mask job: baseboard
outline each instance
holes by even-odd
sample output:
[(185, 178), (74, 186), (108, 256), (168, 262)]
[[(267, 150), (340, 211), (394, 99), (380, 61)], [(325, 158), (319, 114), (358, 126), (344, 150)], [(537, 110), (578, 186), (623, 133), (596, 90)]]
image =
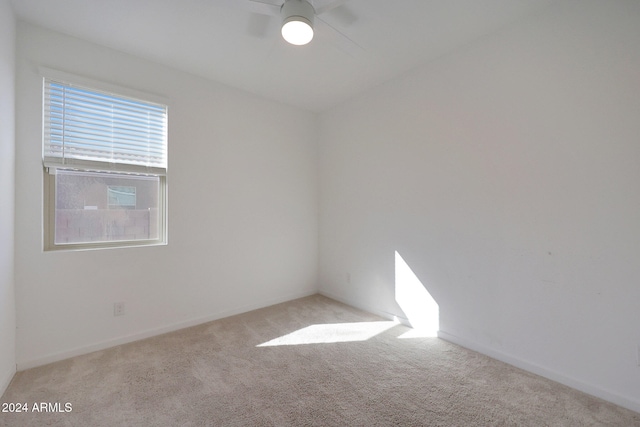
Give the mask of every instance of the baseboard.
[(10, 369), (2, 374), (0, 377), (0, 397), (3, 396), (8, 387), (12, 380), (16, 372), (16, 369), (14, 364), (14, 369)]
[(393, 320), (410, 327), (411, 326), (407, 318), (396, 314), (383, 311), (367, 306), (355, 301), (350, 300), (341, 296), (321, 290), (317, 293), (326, 297), (350, 306), (369, 313), (377, 315), (381, 317), (389, 320)]
[(438, 331), (438, 337), (442, 339), (485, 355), (524, 370), (562, 384), (585, 393), (602, 399), (633, 411), (640, 413), (640, 401), (632, 399), (564, 375), (544, 367), (496, 350), (470, 340), (453, 335), (443, 331)]
[[(524, 370), (554, 381), (636, 412), (640, 412), (640, 401), (629, 398), (618, 394), (566, 376), (557, 372), (538, 365), (495, 350), (470, 340), (465, 339), (443, 331), (438, 331), (438, 337), (442, 339), (472, 350)], [(379, 316), (391, 320), (396, 320), (410, 327), (408, 319), (370, 307), (335, 294), (321, 290), (319, 293), (327, 297), (359, 309)]]
[(285, 302), (317, 294), (317, 290), (314, 290), (290, 294), (256, 303), (242, 306), (227, 310), (203, 317), (196, 318), (156, 328), (125, 336), (103, 341), (61, 352), (53, 353), (45, 356), (23, 361), (17, 363), (17, 370), (21, 371), (82, 355), (137, 341), (209, 322)]

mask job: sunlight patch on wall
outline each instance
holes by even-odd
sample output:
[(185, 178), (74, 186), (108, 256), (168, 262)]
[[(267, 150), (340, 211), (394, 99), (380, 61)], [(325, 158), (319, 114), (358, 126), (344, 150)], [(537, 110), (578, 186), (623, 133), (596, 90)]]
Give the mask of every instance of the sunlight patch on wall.
[(395, 298), (414, 330), (404, 334), (399, 338), (404, 338), (436, 336), (439, 329), (439, 307), (437, 303), (405, 261), (397, 251), (395, 253)]
[(327, 343), (352, 342), (365, 341), (399, 324), (393, 321), (378, 321), (376, 322), (340, 323), (336, 324), (322, 324), (312, 325), (256, 346), (259, 347), (312, 344)]

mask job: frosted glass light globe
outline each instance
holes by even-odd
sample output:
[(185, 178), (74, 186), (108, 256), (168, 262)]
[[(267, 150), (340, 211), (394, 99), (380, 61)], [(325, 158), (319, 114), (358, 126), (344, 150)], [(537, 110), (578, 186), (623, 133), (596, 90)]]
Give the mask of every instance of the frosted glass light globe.
[(289, 43), (293, 45), (307, 45), (313, 38), (314, 34), (313, 29), (309, 23), (303, 20), (299, 17), (293, 17), (283, 24), (281, 31), (283, 38)]

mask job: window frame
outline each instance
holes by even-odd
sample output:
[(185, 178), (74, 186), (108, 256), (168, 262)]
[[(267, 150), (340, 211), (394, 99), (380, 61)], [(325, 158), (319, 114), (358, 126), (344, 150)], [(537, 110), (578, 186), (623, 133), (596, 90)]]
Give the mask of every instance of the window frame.
[[(117, 170), (117, 168), (110, 169), (99, 166), (95, 168), (88, 166), (71, 165), (67, 166), (48, 166), (43, 163), (43, 222), (43, 248), (44, 252), (53, 251), (69, 251), (148, 246), (162, 246), (168, 243), (167, 225), (168, 221), (168, 184), (168, 122), (167, 124), (166, 133), (167, 166), (165, 174), (149, 173), (133, 173)], [(56, 173), (58, 169), (90, 173), (94, 172), (111, 173), (119, 175), (150, 176), (159, 177), (158, 200), (158, 239), (121, 240), (92, 242), (64, 243), (55, 244), (56, 220)], [(168, 121), (169, 104), (165, 98), (151, 94), (55, 70), (40, 68), (43, 87), (42, 107), (43, 111), (42, 118), (43, 133), (41, 144), (43, 148), (45, 135), (44, 122), (45, 105), (44, 90), (46, 79), (99, 92), (105, 92), (117, 97), (129, 98), (145, 102), (163, 105), (165, 107)]]

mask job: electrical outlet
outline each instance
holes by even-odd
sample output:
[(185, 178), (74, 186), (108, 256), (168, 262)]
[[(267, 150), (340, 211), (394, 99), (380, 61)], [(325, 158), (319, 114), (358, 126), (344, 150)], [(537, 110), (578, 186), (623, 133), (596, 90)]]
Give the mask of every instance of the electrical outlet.
[(117, 302), (115, 303), (114, 304), (114, 316), (123, 316), (125, 313), (125, 306), (124, 302)]

